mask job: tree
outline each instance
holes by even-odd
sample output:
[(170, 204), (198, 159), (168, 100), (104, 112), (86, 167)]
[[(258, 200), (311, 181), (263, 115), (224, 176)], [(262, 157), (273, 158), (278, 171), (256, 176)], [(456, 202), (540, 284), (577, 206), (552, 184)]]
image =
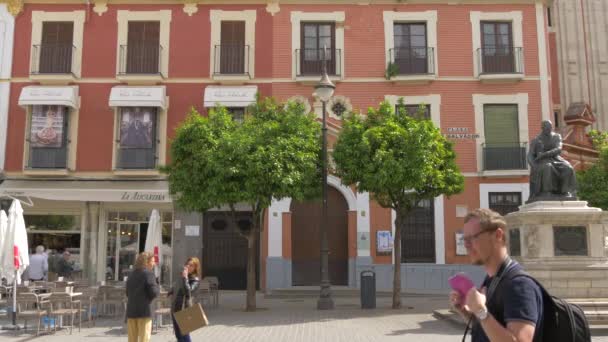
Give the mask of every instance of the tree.
[(578, 193), (581, 199), (588, 201), (589, 205), (600, 208), (608, 211), (608, 132), (589, 131), (589, 134), (593, 141), (595, 148), (599, 151), (598, 161), (586, 170), (577, 171)]
[(193, 109), (188, 117), (177, 129), (171, 148), (172, 163), (163, 170), (168, 174), (170, 191), (181, 209), (204, 212), (209, 209), (227, 205), (236, 220), (235, 204), (244, 203), (251, 208), (253, 219), (251, 227), (241, 232), (248, 242), (247, 285), (246, 311), (256, 311), (256, 259), (258, 244), (258, 237), (263, 225), (264, 213), (274, 199), (289, 197), (299, 200), (309, 198), (320, 191), (319, 163), (320, 145), (320, 126), (312, 114), (305, 113), (303, 106), (295, 103), (281, 104), (272, 99), (266, 98), (249, 107), (247, 115), (242, 123), (234, 122), (225, 107), (210, 111), (209, 117), (203, 117)]
[(390, 208), (396, 211), (394, 246), (394, 254), (393, 309), (401, 308), (400, 292), (401, 288), (401, 238), (403, 226), (408, 215), (422, 200), (431, 199), (442, 194), (447, 196), (461, 192), (464, 186), (464, 179), (455, 161), (455, 155), (451, 143), (447, 141), (431, 121), (422, 118), (424, 107), (421, 107), (415, 117), (409, 117), (402, 105), (396, 114), (390, 103), (384, 102), (377, 108), (369, 108), (366, 119), (357, 114), (350, 115), (345, 121), (340, 136), (334, 148), (333, 156), (336, 166), (336, 173), (345, 185), (356, 185), (358, 190), (370, 192), (375, 200), (384, 208)]

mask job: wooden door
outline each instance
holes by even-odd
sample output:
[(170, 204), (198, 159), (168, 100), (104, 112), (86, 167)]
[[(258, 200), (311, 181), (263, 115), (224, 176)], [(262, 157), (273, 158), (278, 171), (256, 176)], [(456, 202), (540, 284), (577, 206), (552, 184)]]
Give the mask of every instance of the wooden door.
[(220, 74), (245, 74), (245, 23), (244, 21), (222, 21), (221, 26), (220, 66)]
[[(322, 215), (322, 201), (306, 202), (300, 202), (294, 201), (291, 206), (292, 218), (292, 282), (293, 286), (316, 285), (320, 284), (320, 233), (319, 229)], [(348, 206), (342, 194), (336, 189), (329, 187), (328, 192), (328, 218), (327, 227), (329, 247), (329, 268), (330, 280), (333, 285), (348, 285)]]
[(39, 65), (38, 72), (46, 74), (64, 74), (72, 72), (73, 32), (73, 22), (43, 22), (41, 44), (39, 47)]
[[(242, 290), (246, 289), (247, 277), (247, 250), (248, 244), (247, 240), (241, 233), (250, 227), (252, 220), (252, 216), (250, 212), (237, 213), (236, 223), (230, 212), (208, 212), (204, 214), (203, 257), (202, 264), (203, 272), (203, 276), (213, 276), (218, 277), (221, 290)], [(259, 262), (256, 261), (256, 274), (259, 275)], [(259, 276), (255, 276), (258, 281), (257, 285), (259, 289)]]
[(126, 55), (126, 72), (136, 74), (155, 74), (159, 73), (160, 49), (159, 32), (160, 34), (160, 22), (154, 21), (130, 21), (128, 27), (128, 37)]

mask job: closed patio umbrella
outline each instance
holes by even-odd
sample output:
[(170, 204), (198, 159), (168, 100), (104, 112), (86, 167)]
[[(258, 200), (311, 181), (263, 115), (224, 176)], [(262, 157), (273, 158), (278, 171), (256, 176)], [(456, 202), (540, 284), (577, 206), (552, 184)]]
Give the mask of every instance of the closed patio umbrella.
[(0, 279), (3, 278), (6, 271), (3, 265), (4, 265), (3, 260), (4, 255), (3, 251), (5, 251), (4, 244), (5, 239), (6, 241), (6, 235), (8, 223), (8, 218), (4, 210), (0, 210)]
[[(8, 222), (8, 226), (3, 244), (2, 255), (2, 267), (4, 275), (8, 283), (13, 282), (13, 294), (17, 293), (17, 284), (21, 284), (21, 276), (29, 265), (28, 241), (23, 214), (23, 210), (18, 200), (13, 200), (11, 207), (9, 209)], [(16, 295), (13, 295), (13, 328), (16, 327)]]
[(162, 260), (162, 229), (160, 217), (159, 212), (155, 209), (153, 209), (149, 220), (145, 244), (144, 251), (149, 252), (154, 254), (156, 266), (154, 267), (156, 277), (160, 279), (160, 267)]

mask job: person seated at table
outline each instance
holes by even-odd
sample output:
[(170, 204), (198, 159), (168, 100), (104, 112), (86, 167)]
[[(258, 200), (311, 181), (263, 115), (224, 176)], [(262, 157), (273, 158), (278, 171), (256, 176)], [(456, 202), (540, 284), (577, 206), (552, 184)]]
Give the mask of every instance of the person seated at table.
[(71, 255), (69, 251), (65, 250), (63, 254), (63, 258), (58, 261), (57, 266), (57, 272), (59, 277), (64, 277), (64, 279), (70, 279), (74, 268), (73, 262), (69, 259)]
[(35, 248), (35, 254), (30, 257), (30, 264), (27, 270), (27, 272), (30, 281), (41, 281), (46, 280), (48, 271), (48, 260), (44, 253), (44, 248), (41, 244)]

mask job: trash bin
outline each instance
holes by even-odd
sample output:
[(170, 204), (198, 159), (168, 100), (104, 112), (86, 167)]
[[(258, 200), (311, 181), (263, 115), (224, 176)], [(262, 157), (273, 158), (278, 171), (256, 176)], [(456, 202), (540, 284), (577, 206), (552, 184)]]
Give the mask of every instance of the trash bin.
[(360, 286), (361, 305), (362, 309), (372, 309), (376, 308), (376, 275), (374, 271), (369, 270), (361, 272), (360, 276), (360, 280), (361, 288)]

